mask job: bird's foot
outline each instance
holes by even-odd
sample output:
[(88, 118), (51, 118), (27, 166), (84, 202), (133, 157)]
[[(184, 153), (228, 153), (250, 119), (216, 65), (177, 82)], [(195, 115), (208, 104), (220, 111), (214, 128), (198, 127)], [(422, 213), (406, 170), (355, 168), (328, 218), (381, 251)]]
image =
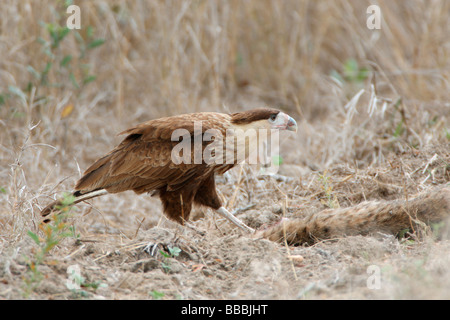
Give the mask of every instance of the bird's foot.
[(149, 242), (143, 249), (143, 251), (147, 253), (153, 257), (154, 257), (157, 252), (158, 252), (157, 249), (158, 249), (159, 243), (157, 243)]

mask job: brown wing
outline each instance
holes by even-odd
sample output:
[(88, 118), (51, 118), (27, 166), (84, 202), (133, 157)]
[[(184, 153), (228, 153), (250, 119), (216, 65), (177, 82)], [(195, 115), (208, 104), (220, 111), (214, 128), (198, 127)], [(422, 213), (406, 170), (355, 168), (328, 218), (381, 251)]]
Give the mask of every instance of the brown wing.
[[(176, 129), (184, 129), (194, 135), (194, 121), (201, 121), (201, 129), (203, 133), (209, 129), (217, 129), (225, 132), (229, 115), (214, 113), (198, 113), (149, 121), (120, 133), (128, 135), (119, 146), (103, 157), (99, 159), (85, 171), (84, 176), (76, 183), (75, 190), (85, 193), (93, 190), (104, 189), (111, 193), (132, 190), (138, 193), (147, 192), (164, 187), (168, 190), (176, 190), (182, 187), (192, 180), (201, 179), (215, 169), (205, 164), (176, 164), (172, 162), (171, 155), (173, 147), (180, 142), (171, 141), (172, 132)], [(190, 149), (193, 157), (194, 148)]]

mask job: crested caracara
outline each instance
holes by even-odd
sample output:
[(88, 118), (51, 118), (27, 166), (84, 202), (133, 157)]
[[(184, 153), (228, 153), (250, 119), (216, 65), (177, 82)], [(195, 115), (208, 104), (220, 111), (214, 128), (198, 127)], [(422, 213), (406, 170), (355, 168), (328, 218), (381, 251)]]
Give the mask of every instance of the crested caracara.
[[(152, 120), (143, 123), (122, 132), (126, 136), (122, 142), (111, 151), (94, 162), (77, 182), (74, 189), (75, 203), (109, 193), (116, 193), (132, 189), (136, 194), (149, 193), (160, 197), (165, 215), (172, 220), (182, 224), (188, 221), (193, 203), (211, 208), (244, 230), (253, 231), (223, 207), (216, 191), (215, 174), (222, 174), (250, 156), (261, 144), (262, 137), (267, 138), (275, 131), (283, 130), (296, 131), (297, 125), (294, 119), (279, 110), (266, 108), (260, 108), (231, 114), (207, 112), (180, 115)], [(47, 216), (61, 206), (61, 200), (56, 200), (41, 211), (42, 216)]]

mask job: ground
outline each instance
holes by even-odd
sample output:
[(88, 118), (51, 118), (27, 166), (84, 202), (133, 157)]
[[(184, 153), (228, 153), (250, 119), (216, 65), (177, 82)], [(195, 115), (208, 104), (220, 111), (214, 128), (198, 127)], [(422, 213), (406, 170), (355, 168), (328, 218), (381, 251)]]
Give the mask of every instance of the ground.
[[(354, 236), (322, 241), (312, 246), (289, 246), (264, 239), (255, 239), (209, 212), (195, 211), (197, 229), (205, 230), (205, 234), (175, 224), (156, 214), (153, 225), (137, 219), (130, 226), (130, 211), (117, 216), (114, 211), (102, 210), (97, 212), (88, 205), (80, 205), (71, 221), (76, 237), (63, 238), (38, 267), (41, 277), (39, 281), (28, 284), (30, 278), (29, 261), (37, 255), (37, 245), (27, 236), (10, 248), (4, 248), (0, 267), (0, 293), (3, 298), (12, 299), (30, 298), (35, 299), (300, 299), (362, 299), (449, 298), (448, 270), (450, 242), (445, 228), (440, 229), (439, 237), (432, 231), (418, 238), (414, 235), (400, 239), (394, 235)], [(273, 178), (246, 176), (242, 192), (250, 197), (237, 196), (235, 201), (243, 208), (250, 208), (237, 214), (245, 222), (254, 228), (264, 228), (275, 223), (283, 217), (296, 217), (328, 206), (327, 191), (331, 194), (336, 204), (343, 206), (364, 194), (367, 200), (401, 198), (404, 190), (400, 178), (395, 178), (395, 165), (355, 173), (349, 168), (338, 167), (327, 172), (330, 191), (325, 190), (319, 173), (312, 172), (280, 182)], [(438, 157), (429, 167), (435, 171), (434, 183), (438, 184), (448, 178), (448, 170), (441, 165), (450, 161), (448, 150), (437, 150)], [(415, 166), (432, 157), (432, 153), (407, 152), (398, 159), (406, 165)], [(218, 184), (225, 197), (231, 198), (226, 183), (238, 184), (232, 180), (240, 178), (240, 170), (235, 170)], [(77, 280), (69, 272), (75, 269), (84, 279), (81, 286), (70, 287)], [(258, 195), (272, 184), (278, 185), (271, 195)], [(423, 180), (422, 170), (416, 170), (411, 179)], [(109, 200), (94, 200), (94, 206), (100, 206)], [(288, 197), (287, 208), (283, 210), (285, 193)], [(373, 280), (374, 270), (379, 273), (379, 280)], [(110, 200), (116, 202), (121, 195), (113, 195)], [(389, 172), (390, 181), (382, 179)], [(413, 188), (412, 183), (404, 188)], [(128, 197), (139, 197), (130, 193)]]
[[(257, 166), (238, 166), (216, 180), (224, 205), (252, 228), (264, 229), (286, 218), (303, 217), (329, 208), (350, 207), (369, 200), (405, 200), (450, 182), (450, 43), (449, 32), (450, 1), (376, 1), (382, 15), (379, 29), (367, 28), (369, 1), (326, 0), (320, 1), (276, 0), (218, 1), (157, 1), (123, 0), (97, 1), (3, 0), (0, 5), (0, 203), (0, 299), (424, 299), (450, 298), (450, 240), (446, 223), (425, 226), (416, 234), (407, 229), (396, 235), (379, 234), (328, 239), (309, 246), (291, 246), (249, 236), (206, 209), (196, 208), (191, 219), (201, 233), (174, 223), (162, 216), (159, 198), (129, 192), (104, 196), (72, 207), (63, 219), (41, 228), (40, 209), (70, 190), (86, 168), (122, 140), (116, 134), (141, 122), (160, 117), (200, 111), (231, 112), (266, 106), (277, 108), (297, 119), (298, 132), (281, 134), (279, 156), (271, 160), (280, 166), (276, 177), (262, 176)], [(80, 5), (81, 30), (66, 28), (68, 4)]]

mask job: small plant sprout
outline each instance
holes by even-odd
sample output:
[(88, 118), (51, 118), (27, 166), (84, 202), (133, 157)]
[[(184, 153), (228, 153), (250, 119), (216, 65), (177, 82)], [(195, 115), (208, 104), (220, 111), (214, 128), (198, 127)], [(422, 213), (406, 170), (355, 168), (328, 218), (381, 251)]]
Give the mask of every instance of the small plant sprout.
[(61, 213), (53, 216), (50, 222), (46, 224), (42, 224), (38, 227), (42, 236), (30, 231), (27, 232), (28, 236), (33, 240), (37, 247), (34, 251), (34, 256), (26, 258), (29, 271), (24, 278), (25, 286), (25, 295), (27, 296), (38, 287), (43, 277), (38, 267), (45, 262), (46, 257), (50, 252), (54, 248), (66, 238), (75, 238), (76, 236), (73, 226), (68, 225), (65, 221), (69, 216), (71, 211), (74, 199), (70, 194), (65, 194), (61, 203), (58, 209), (62, 212)]

